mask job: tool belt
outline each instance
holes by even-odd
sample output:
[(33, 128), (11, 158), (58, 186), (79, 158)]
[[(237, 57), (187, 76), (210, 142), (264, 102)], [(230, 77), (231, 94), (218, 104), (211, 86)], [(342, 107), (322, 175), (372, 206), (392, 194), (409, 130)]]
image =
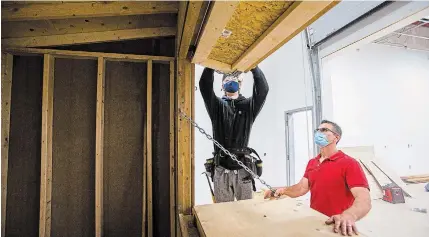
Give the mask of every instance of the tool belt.
[[(246, 147), (247, 148), (231, 148), (227, 150), (235, 155), (242, 163), (260, 177), (262, 174), (262, 170), (263, 162), (259, 155), (254, 149)], [(204, 165), (207, 172), (210, 172), (212, 181), (213, 181), (214, 172), (215, 166), (221, 166), (229, 170), (236, 170), (243, 169), (238, 163), (234, 161), (226, 154), (220, 150), (219, 152), (215, 153), (213, 158), (207, 159)], [(249, 176), (243, 179), (247, 180), (252, 179), (253, 189), (255, 192), (256, 190), (254, 179), (250, 173)], [(252, 155), (254, 153), (256, 157)]]

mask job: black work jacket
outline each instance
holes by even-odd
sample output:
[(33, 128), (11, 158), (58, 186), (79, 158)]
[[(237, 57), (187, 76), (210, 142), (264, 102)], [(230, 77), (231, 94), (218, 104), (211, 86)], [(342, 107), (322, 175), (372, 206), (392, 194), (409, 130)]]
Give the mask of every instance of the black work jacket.
[[(269, 90), (268, 84), (262, 71), (257, 67), (251, 70), (254, 79), (253, 94), (250, 98), (246, 98), (240, 94), (237, 99), (230, 99), (226, 97), (220, 98), (215, 95), (213, 88), (214, 78), (214, 70), (209, 68), (205, 68), (200, 79), (199, 84), (200, 90), (205, 103), (206, 108), (212, 122), (213, 138), (227, 149), (236, 148), (244, 148), (248, 146), (249, 139), (253, 123), (264, 104)], [(237, 165), (229, 158), (221, 161), (220, 165), (228, 169), (232, 169)], [(214, 145), (215, 153), (218, 153), (220, 149)]]

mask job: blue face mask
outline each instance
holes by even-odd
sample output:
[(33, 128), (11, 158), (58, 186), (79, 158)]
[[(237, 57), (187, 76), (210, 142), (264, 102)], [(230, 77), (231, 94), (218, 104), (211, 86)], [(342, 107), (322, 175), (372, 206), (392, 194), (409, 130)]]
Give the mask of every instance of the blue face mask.
[(320, 132), (316, 132), (314, 137), (314, 141), (317, 145), (321, 147), (325, 147), (331, 143), (328, 140), (326, 135)]
[(233, 93), (237, 92), (239, 89), (239, 83), (235, 81), (229, 81), (225, 83), (224, 82), (223, 86), (226, 92)]

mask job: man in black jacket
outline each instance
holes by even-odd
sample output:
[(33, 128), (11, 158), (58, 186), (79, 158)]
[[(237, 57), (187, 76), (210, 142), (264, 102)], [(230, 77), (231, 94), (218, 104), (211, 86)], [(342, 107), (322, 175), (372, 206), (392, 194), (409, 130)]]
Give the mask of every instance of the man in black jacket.
[[(225, 95), (221, 98), (217, 97), (213, 91), (214, 75), (214, 70), (209, 68), (205, 68), (199, 82), (200, 89), (209, 115), (212, 122), (213, 138), (229, 151), (234, 154), (244, 163), (249, 164), (252, 159), (249, 152), (241, 152), (244, 150), (248, 151), (248, 143), (253, 123), (264, 105), (269, 89), (267, 82), (263, 73), (258, 66), (251, 70), (254, 80), (253, 94), (251, 98), (246, 98), (240, 94), (240, 90), (241, 82), (235, 78), (224, 76), (222, 80), (222, 85)], [(225, 202), (234, 201), (234, 196), (237, 200), (252, 199), (252, 184), (253, 180), (250, 174), (241, 167), (228, 156), (221, 151), (218, 147), (214, 146), (215, 161), (213, 178), (215, 199), (216, 202)]]

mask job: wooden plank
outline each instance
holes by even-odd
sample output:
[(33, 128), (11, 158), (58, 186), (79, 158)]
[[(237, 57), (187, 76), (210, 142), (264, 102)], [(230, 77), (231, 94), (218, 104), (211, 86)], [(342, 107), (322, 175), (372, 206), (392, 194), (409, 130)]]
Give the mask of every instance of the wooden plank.
[(185, 216), (183, 214), (179, 214), (179, 219), (181, 232), (181, 236), (184, 237), (189, 237), (189, 235), (187, 225), (187, 221), (185, 220)]
[(375, 179), (380, 187), (381, 188), (386, 185), (392, 184), (393, 183), (378, 167), (374, 165), (371, 161), (369, 162), (362, 160), (360, 160), (360, 161)]
[(12, 22), (2, 22), (2, 27), (1, 29), (2, 39), (9, 38), (32, 37), (39, 36), (58, 35), (93, 32), (99, 32), (130, 29), (152, 28), (165, 27), (176, 27), (176, 14), (159, 14), (155, 15), (144, 15), (122, 16), (107, 17), (85, 18), (53, 19), (55, 20), (36, 20)]
[(128, 54), (106, 53), (98, 52), (76, 51), (65, 50), (45, 49), (23, 48), (7, 48), (3, 51), (16, 55), (30, 55), (34, 54), (39, 55), (49, 54), (56, 57), (76, 58), (85, 59), (97, 59), (102, 56), (106, 60), (115, 60), (137, 62), (142, 62), (150, 60), (158, 62), (167, 62), (174, 61), (174, 57), (158, 56), (142, 55)]
[(408, 185), (392, 170), (387, 167), (389, 166), (384, 165), (384, 163), (379, 160), (376, 160), (376, 159), (370, 162), (374, 163), (372, 164), (375, 166), (386, 176), (404, 191), (407, 196), (411, 197), (415, 196), (414, 192), (406, 186)]
[(202, 65), (202, 66), (218, 70), (222, 72), (232, 72), (232, 70), (231, 65), (215, 60), (211, 59), (207, 59), (203, 62), (199, 64)]
[(147, 115), (146, 122), (147, 120), (146, 127), (146, 131), (147, 135), (146, 139), (147, 147), (147, 172), (146, 170), (147, 176), (147, 203), (148, 207), (147, 211), (148, 219), (148, 236), (151, 237), (153, 236), (153, 199), (152, 201), (153, 195), (152, 190), (153, 186), (152, 177), (152, 69), (153, 69), (152, 65), (152, 61), (149, 60), (147, 64), (147, 98), (146, 117)]
[[(177, 141), (177, 166), (178, 178), (177, 194), (178, 198), (177, 203), (179, 213), (182, 213), (186, 215), (190, 215), (192, 206), (192, 178), (191, 157), (192, 153), (191, 149), (192, 137), (192, 129), (190, 123), (179, 114), (178, 113), (177, 122), (177, 132), (178, 136)], [(188, 117), (192, 116), (192, 87), (191, 80), (192, 76), (191, 71), (191, 63), (186, 60), (178, 60), (177, 90), (178, 112), (184, 112)]]
[(185, 22), (182, 34), (178, 53), (178, 58), (183, 59), (187, 57), (189, 48), (193, 37), (195, 32), (196, 25), (198, 24), (198, 21), (202, 7), (204, 3), (204, 1), (189, 1), (187, 9)]
[(6, 211), (7, 188), (8, 168), (9, 141), (10, 124), (11, 94), (12, 83), (13, 63), (13, 55), (6, 53), (2, 53), (1, 62), (2, 81), (1, 82), (1, 102), (2, 106), (1, 119), (2, 119), (1, 124), (2, 135), (1, 142), (2, 149), (1, 150), (1, 183), (2, 187), (1, 206), (2, 210), (1, 217), (1, 236), (5, 237)]
[(205, 60), (207, 60), (210, 53), (213, 47), (216, 43), (218, 39), (222, 34), (222, 32), (235, 11), (240, 1), (215, 1), (209, 13), (207, 22), (204, 28), (199, 41), (196, 51), (192, 60), (192, 63), (199, 64), (203, 64)]
[(232, 65), (232, 68), (241, 71), (248, 71), (266, 58), (313, 22), (330, 9), (336, 5), (339, 1), (303, 1), (293, 3), (275, 22), (255, 41), (245, 53), (241, 55), (239, 59)]
[(96, 182), (95, 181), (96, 189), (96, 206), (95, 215), (96, 237), (103, 237), (103, 160), (104, 130), (104, 111), (105, 71), (105, 61), (103, 57), (99, 57), (98, 60), (97, 90), (97, 103), (96, 126), (96, 172), (95, 176)]
[(64, 2), (46, 3), (8, 4), (2, 5), (2, 21), (20, 21), (29, 20), (52, 19), (78, 18), (91, 17), (101, 17), (123, 15), (137, 15), (148, 14), (171, 13), (178, 13), (178, 3), (174, 2), (144, 1), (145, 2), (131, 1), (119, 1), (117, 2)]
[[(194, 208), (197, 221), (201, 226), (204, 235), (208, 237), (215, 236), (244, 236), (248, 237), (265, 236), (274, 236), (281, 233), (281, 236), (320, 237), (329, 237), (340, 236), (333, 232), (333, 225), (329, 226), (324, 223), (328, 217), (312, 209), (298, 199), (286, 198), (276, 200), (269, 200), (255, 199), (245, 200), (238, 202), (230, 202), (196, 206)], [(359, 222), (356, 227), (359, 229)], [(366, 236), (361, 233), (360, 236)]]
[(42, 112), (42, 131), (41, 164), (41, 176), (40, 199), (40, 205), (39, 236), (49, 237), (51, 233), (51, 211), (52, 165), (52, 137), (53, 115), (53, 100), (54, 78), (54, 56), (45, 53), (44, 58), (43, 81)]
[(177, 18), (177, 27), (176, 46), (176, 50), (175, 52), (177, 56), (180, 48), (180, 44), (184, 27), (184, 25), (186, 17), (186, 12), (188, 5), (189, 1), (180, 1), (179, 6), (179, 10)]
[(193, 214), (195, 218), (195, 224), (197, 227), (199, 234), (200, 237), (206, 237), (206, 235), (202, 226), (200, 219), (198, 218), (198, 214), (196, 213), (195, 206), (193, 209)]
[(176, 27), (160, 27), (158, 28), (151, 28), (131, 29), (97, 32), (92, 32), (58, 35), (40, 36), (32, 37), (12, 38), (2, 39), (2, 45), (6, 47), (34, 47), (53, 46), (66, 45), (90, 43), (103, 42), (148, 38), (157, 37), (174, 36), (176, 33)]
[(171, 232), (171, 236), (175, 236), (176, 230), (176, 222), (175, 195), (175, 179), (176, 175), (175, 166), (175, 122), (174, 124), (175, 116), (175, 73), (174, 62), (170, 62), (170, 95), (169, 93), (170, 99), (170, 131), (169, 135), (170, 151), (170, 218), (171, 224), (170, 228)]
[[(191, 190), (190, 194), (191, 202), (191, 206), (192, 208), (195, 204), (195, 179), (192, 177), (195, 177), (195, 135), (194, 137), (195, 131), (195, 127), (191, 125), (191, 148), (190, 152), (191, 156), (190, 155), (191, 163)], [(191, 76), (190, 80), (191, 84), (190, 88), (191, 96), (191, 115), (193, 120), (195, 120), (195, 68), (195, 64), (191, 64)]]

